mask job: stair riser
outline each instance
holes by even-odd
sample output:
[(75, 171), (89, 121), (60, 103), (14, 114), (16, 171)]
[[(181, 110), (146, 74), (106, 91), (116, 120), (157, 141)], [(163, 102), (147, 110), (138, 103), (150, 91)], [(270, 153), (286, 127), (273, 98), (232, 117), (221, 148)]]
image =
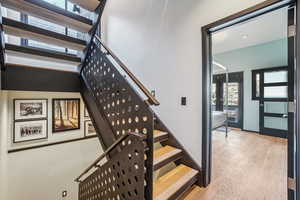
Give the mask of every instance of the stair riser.
[(164, 135), (159, 137), (154, 138), (154, 143), (167, 141), (168, 139), (168, 135)]
[(197, 182), (197, 176), (194, 177), (184, 185), (175, 193), (169, 198), (167, 199), (170, 200), (179, 200), (182, 195)]
[(168, 164), (168, 163), (178, 161), (182, 156), (182, 152), (179, 153), (165, 160), (162, 160), (164, 161), (158, 163), (154, 165), (154, 170), (157, 170)]

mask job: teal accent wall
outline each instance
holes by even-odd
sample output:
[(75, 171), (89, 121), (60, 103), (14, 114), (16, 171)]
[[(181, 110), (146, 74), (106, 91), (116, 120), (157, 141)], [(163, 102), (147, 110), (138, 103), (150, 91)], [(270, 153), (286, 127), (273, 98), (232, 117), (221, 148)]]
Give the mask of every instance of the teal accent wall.
[(253, 101), (251, 95), (252, 89), (251, 70), (256, 69), (273, 67), (286, 66), (288, 62), (287, 39), (283, 39), (274, 41), (253, 46), (222, 53), (213, 55), (214, 60), (229, 68), (229, 72), (244, 72), (244, 129), (254, 131), (259, 131), (259, 101)]

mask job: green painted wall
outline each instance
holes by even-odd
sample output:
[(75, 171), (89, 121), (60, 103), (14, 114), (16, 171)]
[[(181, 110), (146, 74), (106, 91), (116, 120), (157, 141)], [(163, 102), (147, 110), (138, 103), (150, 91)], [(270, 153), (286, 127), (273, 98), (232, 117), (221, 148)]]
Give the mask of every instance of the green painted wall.
[(249, 130), (255, 131), (259, 131), (259, 102), (251, 99), (252, 84), (251, 75), (251, 70), (255, 69), (272, 67), (283, 66), (287, 66), (287, 39), (281, 39), (283, 40), (278, 40), (253, 46), (213, 55), (214, 60), (229, 68), (229, 72), (244, 72), (244, 129)]

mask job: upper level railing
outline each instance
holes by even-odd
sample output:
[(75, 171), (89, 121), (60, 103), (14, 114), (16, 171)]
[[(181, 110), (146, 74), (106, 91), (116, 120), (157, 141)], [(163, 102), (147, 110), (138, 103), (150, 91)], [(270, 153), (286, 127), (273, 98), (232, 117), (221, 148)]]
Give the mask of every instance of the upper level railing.
[[(87, 168), (76, 180), (79, 184), (79, 200), (104, 199), (124, 199), (131, 200), (144, 199), (144, 175), (145, 177), (144, 168), (144, 150), (145, 152), (144, 142), (145, 136), (142, 134), (132, 133), (128, 133), (121, 137)], [(118, 150), (118, 148), (123, 149), (111, 157), (103, 164), (99, 163), (110, 154), (114, 150)], [(93, 169), (97, 169), (88, 175), (88, 177), (82, 180), (82, 177), (89, 173)]]

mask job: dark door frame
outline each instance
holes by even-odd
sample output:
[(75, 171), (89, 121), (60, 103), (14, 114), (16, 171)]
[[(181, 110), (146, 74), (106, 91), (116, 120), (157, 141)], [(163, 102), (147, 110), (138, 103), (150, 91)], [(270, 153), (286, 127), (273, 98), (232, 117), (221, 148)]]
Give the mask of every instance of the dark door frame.
[[(212, 156), (211, 119), (211, 84), (212, 52), (211, 33), (230, 26), (246, 21), (250, 19), (289, 5), (294, 5), (292, 4), (300, 5), (300, 0), (268, 0), (222, 19), (202, 27), (202, 164), (203, 180), (204, 186), (208, 186), (211, 181)], [(300, 130), (300, 122), (295, 125), (296, 131), (295, 129), (296, 140), (295, 142), (297, 151), (296, 152), (296, 169), (300, 166), (299, 154), (300, 146), (300, 138), (298, 137)], [(296, 103), (296, 121), (300, 116), (300, 93), (295, 93)], [(296, 34), (300, 36), (300, 25), (297, 24), (300, 22), (300, 6), (296, 7), (297, 30), (295, 30)], [(296, 88), (300, 90), (300, 69), (300, 63), (299, 61), (295, 67), (297, 75), (297, 83)], [(300, 58), (300, 41), (297, 37), (296, 41), (296, 45), (295, 49), (297, 50), (296, 58)], [(299, 194), (300, 190), (300, 179), (296, 178), (295, 182), (296, 194)], [(300, 170), (297, 170), (295, 177), (299, 177)]]

